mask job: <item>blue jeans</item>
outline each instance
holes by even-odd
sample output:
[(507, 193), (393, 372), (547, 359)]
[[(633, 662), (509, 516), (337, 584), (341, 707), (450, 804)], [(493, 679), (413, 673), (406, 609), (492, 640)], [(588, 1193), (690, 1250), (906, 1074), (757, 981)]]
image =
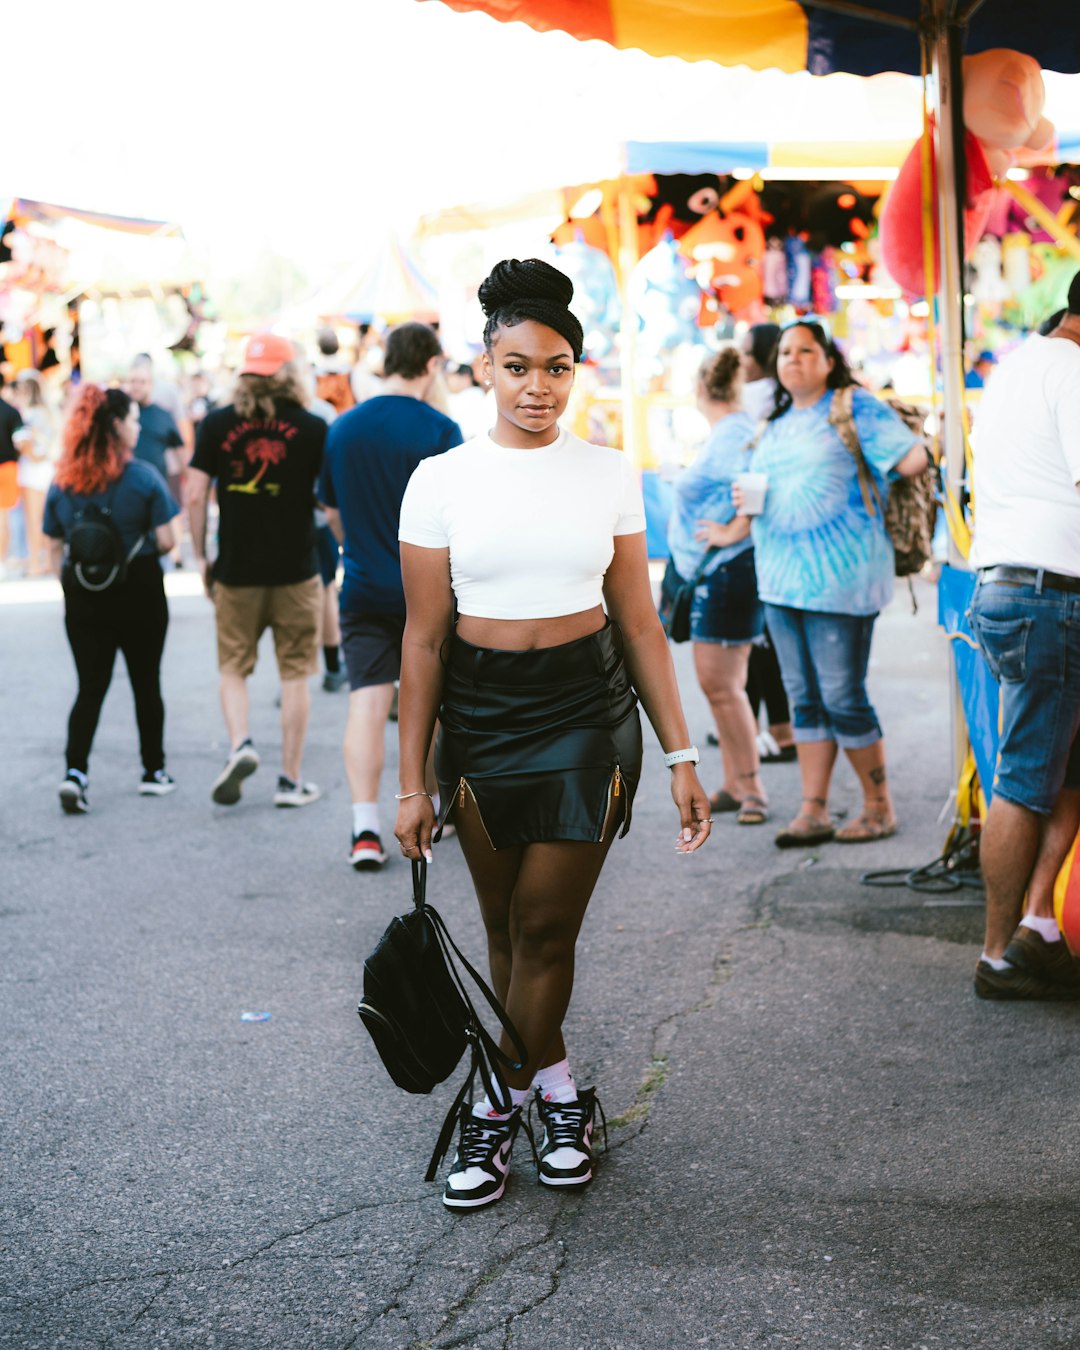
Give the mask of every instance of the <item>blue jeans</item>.
[(795, 742), (833, 741), (846, 750), (861, 749), (882, 739), (881, 728), (866, 691), (866, 674), (875, 617), (808, 611), (766, 604), (766, 623), (779, 661), (782, 679), (791, 708)]
[(1080, 595), (1029, 585), (979, 581), (968, 616), (973, 632), (1000, 690), (1000, 740), (993, 794), (1041, 815), (1049, 815), (1061, 788), (1080, 788)]

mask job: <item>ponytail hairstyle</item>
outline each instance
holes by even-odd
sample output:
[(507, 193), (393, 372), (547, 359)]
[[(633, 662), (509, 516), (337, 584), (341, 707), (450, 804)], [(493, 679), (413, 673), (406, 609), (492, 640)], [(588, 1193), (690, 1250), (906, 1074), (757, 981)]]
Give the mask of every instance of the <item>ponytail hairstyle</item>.
[(123, 390), (89, 384), (82, 388), (69, 414), (63, 430), (63, 451), (55, 473), (55, 481), (60, 488), (79, 494), (93, 494), (102, 492), (121, 475), (132, 453), (121, 443), (116, 426), (128, 416), (133, 401)]
[(729, 346), (707, 357), (700, 368), (699, 379), (702, 390), (707, 398), (714, 401), (732, 404), (739, 402), (742, 385), (742, 367), (741, 356), (736, 348)]
[(582, 325), (568, 307), (575, 291), (571, 279), (547, 262), (537, 259), (508, 259), (497, 263), (479, 289), (478, 296), (487, 321), (483, 337), (485, 347), (490, 357), (494, 343), (502, 330), (529, 321), (538, 322), (556, 331), (570, 346), (575, 363), (582, 360), (584, 340)]
[[(791, 328), (804, 327), (834, 364), (826, 380), (826, 388), (830, 390), (846, 387), (856, 383), (844, 354), (823, 325), (809, 315), (784, 325), (781, 331), (781, 336)], [(778, 419), (792, 406), (793, 398), (777, 377), (774, 408), (768, 417), (769, 421)], [(778, 340), (774, 357), (774, 363), (780, 346)]]

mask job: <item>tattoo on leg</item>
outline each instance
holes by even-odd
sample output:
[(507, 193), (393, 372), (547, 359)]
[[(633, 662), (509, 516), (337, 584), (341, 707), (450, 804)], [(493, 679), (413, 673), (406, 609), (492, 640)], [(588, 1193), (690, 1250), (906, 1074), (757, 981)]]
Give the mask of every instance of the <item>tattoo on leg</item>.
[(869, 777), (872, 783), (876, 786), (882, 785), (886, 780), (886, 767), (884, 765), (873, 768), (869, 772)]

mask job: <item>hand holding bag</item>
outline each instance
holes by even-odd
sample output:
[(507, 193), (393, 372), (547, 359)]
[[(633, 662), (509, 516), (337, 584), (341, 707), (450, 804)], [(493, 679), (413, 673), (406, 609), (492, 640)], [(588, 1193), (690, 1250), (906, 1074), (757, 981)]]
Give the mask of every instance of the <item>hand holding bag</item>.
[[(499, 1066), (518, 1070), (527, 1059), (527, 1048), (494, 993), (454, 943), (440, 914), (426, 900), (427, 862), (412, 861), (413, 909), (391, 922), (364, 964), (364, 993), (357, 1010), (392, 1080), (406, 1091), (426, 1095), (452, 1074), (467, 1048), (471, 1047), (471, 1069), (447, 1116), (425, 1178), (431, 1181), (446, 1151), (462, 1104), (472, 1092), (477, 1072), (490, 1101), (504, 1111), (511, 1110), (509, 1094)], [(517, 1059), (507, 1056), (483, 1026), (471, 1000), (455, 957), (495, 1014), (513, 1046)]]

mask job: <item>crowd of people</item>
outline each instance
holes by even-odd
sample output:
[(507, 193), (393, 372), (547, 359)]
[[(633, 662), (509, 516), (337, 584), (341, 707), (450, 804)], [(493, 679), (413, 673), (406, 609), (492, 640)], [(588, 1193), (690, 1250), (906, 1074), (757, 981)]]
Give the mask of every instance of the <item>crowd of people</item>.
[[(501, 1198), (525, 1103), (534, 1096), (545, 1132), (537, 1157), (542, 1184), (570, 1188), (591, 1180), (597, 1094), (576, 1084), (560, 1029), (571, 994), (576, 937), (609, 847), (629, 826), (643, 762), (639, 704), (660, 739), (678, 818), (677, 851), (697, 851), (721, 812), (750, 827), (770, 819), (761, 761), (798, 763), (801, 808), (774, 838), (781, 848), (879, 842), (897, 830), (881, 724), (865, 685), (875, 619), (892, 597), (895, 559), (880, 507), (893, 483), (927, 468), (927, 445), (888, 405), (857, 385), (826, 320), (814, 314), (748, 331), (743, 346), (710, 353), (700, 369), (696, 399), (709, 436), (677, 484), (658, 614), (649, 577), (641, 485), (625, 455), (575, 438), (561, 424), (584, 343), (568, 279), (545, 262), (506, 260), (479, 291), (487, 321), (481, 357), (449, 368), (437, 331), (416, 321), (392, 329), (374, 361), (348, 362), (334, 333), (321, 334), (314, 362), (285, 337), (262, 333), (249, 341), (231, 395), (217, 403), (205, 383), (185, 410), (159, 402), (150, 358), (136, 357), (123, 388), (77, 390), (53, 453), (37, 382), (21, 377), (15, 406), (0, 403), (0, 435), (20, 447), (16, 481), (41, 495), (41, 530), (63, 582), (66, 629), (78, 675), (59, 800), (71, 815), (89, 811), (89, 752), (118, 651), (131, 673), (146, 795), (169, 794), (159, 669), (169, 619), (160, 560), (177, 554), (185, 508), (192, 552), (215, 617), (221, 705), (231, 748), (209, 796), (232, 807), (262, 760), (250, 734), (247, 685), (265, 629), (272, 631), (281, 691), (281, 762), (274, 805), (306, 807), (321, 796), (302, 771), (312, 679), (323, 648), (325, 689), (350, 686), (343, 748), (351, 801), (349, 861), (356, 870), (380, 869), (388, 858), (379, 807), (386, 731), (400, 682), (397, 840), (403, 857), (428, 861), (440, 831), (456, 830), (484, 915), (493, 985), (530, 1053), (507, 1077), (508, 1100), (465, 1106), (444, 1201), (452, 1209), (480, 1208)], [(1053, 920), (1053, 881), (1079, 826), (1080, 657), (1069, 649), (1080, 588), (1079, 406), (1080, 277), (1050, 336), (1035, 335), (993, 373), (980, 419), (974, 632), (1002, 689), (1002, 753), (986, 832), (987, 938), (975, 992), (993, 998), (1080, 998), (1080, 972)], [(701, 787), (662, 618), (688, 580), (694, 670), (714, 717), (724, 780), (710, 797)], [(842, 750), (863, 789), (860, 815), (838, 829), (828, 808), (832, 773)], [(1029, 501), (1053, 501), (1054, 531), (1042, 529)], [(1017, 466), (1015, 444), (1037, 438), (1035, 461)]]

